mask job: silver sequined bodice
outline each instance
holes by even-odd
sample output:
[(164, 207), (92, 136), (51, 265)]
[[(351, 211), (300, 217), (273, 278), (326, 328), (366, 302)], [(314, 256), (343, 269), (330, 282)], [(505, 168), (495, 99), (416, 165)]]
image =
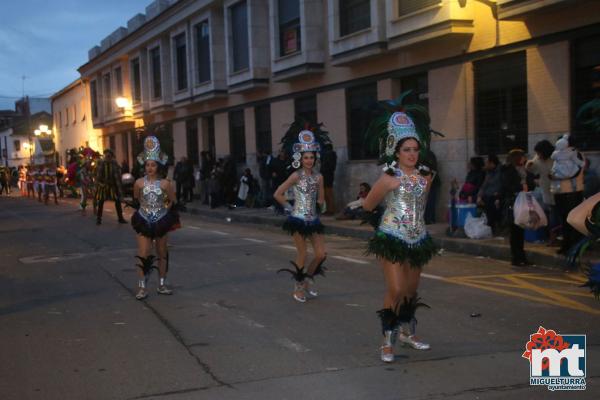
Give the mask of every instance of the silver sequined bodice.
[(378, 230), (396, 237), (410, 244), (415, 243), (424, 238), (427, 234), (425, 229), (424, 216), (427, 195), (426, 190), (427, 184), (427, 180), (416, 172), (410, 175), (405, 174), (397, 168), (396, 173), (396, 177), (400, 182), (398, 188), (388, 193), (385, 200), (386, 208)]
[(293, 217), (308, 221), (312, 221), (318, 218), (316, 206), (317, 204), (317, 197), (319, 186), (319, 179), (320, 175), (314, 173), (310, 175), (305, 174), (303, 170), (298, 172), (299, 176), (299, 180), (293, 187), (294, 196), (295, 200), (293, 210), (291, 214)]
[(167, 194), (160, 186), (160, 180), (158, 180), (151, 182), (144, 178), (144, 183), (141, 192), (140, 205), (139, 214), (149, 222), (153, 223), (159, 220), (167, 214), (167, 209), (165, 205), (167, 198)]

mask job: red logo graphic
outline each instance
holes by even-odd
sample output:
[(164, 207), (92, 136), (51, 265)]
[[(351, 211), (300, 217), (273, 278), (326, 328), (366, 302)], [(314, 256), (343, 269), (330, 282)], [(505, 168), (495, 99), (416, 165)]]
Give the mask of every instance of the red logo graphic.
[[(522, 357), (528, 359), (531, 364), (532, 352), (533, 349), (539, 349), (542, 351), (548, 349), (555, 349), (559, 352), (570, 347), (570, 343), (564, 341), (563, 337), (555, 332), (554, 330), (547, 330), (541, 326), (540, 326), (537, 333), (530, 335), (530, 340), (526, 344), (525, 348), (526, 350), (522, 355)], [(542, 361), (542, 370), (547, 370), (550, 362), (548, 358), (544, 358)], [(561, 363), (566, 359), (562, 358)]]

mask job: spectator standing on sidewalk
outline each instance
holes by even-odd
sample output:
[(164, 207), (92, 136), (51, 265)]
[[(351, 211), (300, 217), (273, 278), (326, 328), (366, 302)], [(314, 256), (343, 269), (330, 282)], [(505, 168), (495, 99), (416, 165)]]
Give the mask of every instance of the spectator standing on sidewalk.
[(272, 202), (272, 187), (271, 164), (273, 158), (270, 149), (264, 153), (260, 152), (258, 157), (259, 167), (260, 185), (259, 206), (263, 207), (267, 207), (271, 206)]
[(527, 192), (526, 176), (525, 165), (526, 159), (524, 151), (520, 149), (513, 149), (508, 153), (507, 163), (502, 169), (501, 175), (502, 183), (502, 191), (505, 196), (504, 213), (505, 211), (505, 219), (510, 226), (510, 239), (511, 261), (512, 265), (519, 267), (533, 265), (527, 260), (524, 248), (524, 229), (514, 223), (513, 209), (516, 198), (519, 192)]
[(486, 175), (483, 183), (478, 193), (477, 203), (484, 208), (487, 219), (487, 224), (491, 227), (494, 234), (497, 234), (502, 215), (501, 210), (502, 192), (501, 169), (499, 160), (497, 156), (493, 154), (490, 154), (487, 159), (485, 167)]
[(337, 165), (337, 155), (331, 144), (326, 144), (321, 157), (321, 173), (323, 176), (325, 201), (327, 205), (327, 210), (323, 215), (334, 215), (335, 211), (335, 202), (333, 188), (336, 167)]
[(222, 186), (223, 194), (224, 192), (225, 203), (230, 208), (234, 207), (236, 199), (237, 194), (236, 189), (238, 182), (236, 168), (236, 162), (232, 156), (227, 156), (223, 167)]
[[(556, 212), (562, 224), (562, 229), (563, 239), (560, 249), (556, 252), (559, 254), (566, 254), (572, 246), (576, 244), (583, 236), (566, 222), (569, 212), (583, 201), (584, 197), (584, 177), (583, 168), (580, 168), (576, 176), (568, 176), (562, 179), (555, 175), (551, 175), (551, 189), (553, 193), (556, 206)], [(566, 140), (564, 136), (557, 141), (567, 140), (568, 148), (575, 152), (577, 159), (584, 163), (585, 159), (581, 153), (574, 148), (573, 137), (569, 135)]]
[(209, 188), (209, 182), (214, 165), (214, 160), (211, 153), (207, 151), (203, 151), (201, 154), (200, 177), (200, 188), (202, 204), (208, 205), (210, 193)]
[(559, 224), (558, 219), (556, 215), (554, 195), (551, 191), (551, 182), (550, 177), (553, 162), (551, 156), (554, 150), (554, 146), (547, 140), (542, 140), (535, 144), (534, 150), (536, 154), (533, 159), (526, 162), (526, 170), (531, 173), (537, 176), (537, 182), (542, 194), (543, 208), (549, 222), (547, 227), (549, 235), (549, 243), (553, 243), (556, 229)]
[[(288, 175), (287, 170), (287, 166), (285, 149), (284, 151), (283, 149), (279, 151), (278, 156), (271, 161), (271, 167), (272, 187), (271, 192), (274, 193), (277, 188), (286, 180)], [(280, 204), (276, 202), (275, 205), (278, 210), (282, 210)]]
[(173, 178), (176, 183), (176, 195), (177, 203), (181, 203), (182, 193), (183, 195), (184, 184), (187, 184), (188, 176), (188, 166), (186, 157), (181, 157), (180, 161), (176, 164), (174, 169)]
[(2, 166), (0, 166), (0, 196), (4, 190), (8, 196), (10, 193), (10, 176), (9, 172), (8, 167)]

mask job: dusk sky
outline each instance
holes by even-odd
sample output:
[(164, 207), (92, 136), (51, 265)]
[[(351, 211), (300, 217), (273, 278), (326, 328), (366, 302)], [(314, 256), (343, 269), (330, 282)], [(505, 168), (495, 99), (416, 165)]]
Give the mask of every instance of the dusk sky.
[(77, 69), (87, 61), (88, 50), (94, 46), (99, 45), (101, 40), (120, 26), (126, 26), (128, 20), (136, 14), (145, 12), (145, 8), (153, 0), (0, 0), (0, 109), (14, 109), (14, 101), (22, 96), (22, 76), (25, 75), (25, 94), (34, 97), (48, 97), (79, 77)]

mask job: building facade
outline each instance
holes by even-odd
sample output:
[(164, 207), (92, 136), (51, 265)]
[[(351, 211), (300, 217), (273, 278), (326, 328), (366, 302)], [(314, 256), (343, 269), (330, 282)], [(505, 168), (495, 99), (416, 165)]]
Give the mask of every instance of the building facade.
[[(505, 153), (517, 146), (530, 151), (540, 139), (555, 140), (560, 133), (571, 132), (579, 138), (579, 146), (595, 161), (600, 142), (575, 119), (578, 107), (598, 94), (600, 61), (600, 2), (584, 0), (343, 0), (161, 0), (148, 5), (145, 14), (138, 14), (89, 51), (89, 61), (79, 68), (83, 82), (90, 87), (92, 124), (102, 131), (104, 146), (115, 149), (119, 158), (133, 160), (142, 130), (157, 132), (173, 157), (186, 156), (197, 163), (199, 151), (211, 151), (218, 157), (230, 155), (242, 165), (255, 166), (257, 153), (277, 149), (279, 140), (296, 114), (323, 123), (334, 141), (339, 160), (334, 185), (338, 206), (354, 198), (360, 182), (374, 182), (379, 174), (373, 150), (365, 147), (364, 132), (372, 116), (369, 106), (376, 100), (392, 98), (411, 88), (411, 100), (429, 108), (433, 128), (445, 135), (435, 138), (432, 145), (438, 159), (442, 185), (437, 218), (443, 216), (451, 179), (463, 181), (470, 156)], [(130, 99), (128, 107), (115, 107), (117, 95)]]
[(41, 126), (50, 127), (52, 120), (51, 115), (45, 111), (41, 111), (32, 115), (28, 118), (20, 114), (14, 114), (10, 120), (10, 124), (0, 125), (0, 146), (1, 152), (0, 163), (7, 166), (16, 168), (20, 165), (40, 165), (55, 162), (55, 150), (51, 130), (46, 134), (39, 133), (37, 136), (33, 132)]
[(56, 149), (59, 158), (59, 162), (64, 165), (67, 163), (67, 151), (72, 148), (89, 147), (97, 151), (102, 152), (103, 148), (102, 137), (102, 130), (94, 128), (91, 116), (91, 109), (89, 89), (89, 85), (84, 83), (80, 78), (73, 82), (53, 95), (51, 98), (53, 122), (53, 129), (55, 140)]

